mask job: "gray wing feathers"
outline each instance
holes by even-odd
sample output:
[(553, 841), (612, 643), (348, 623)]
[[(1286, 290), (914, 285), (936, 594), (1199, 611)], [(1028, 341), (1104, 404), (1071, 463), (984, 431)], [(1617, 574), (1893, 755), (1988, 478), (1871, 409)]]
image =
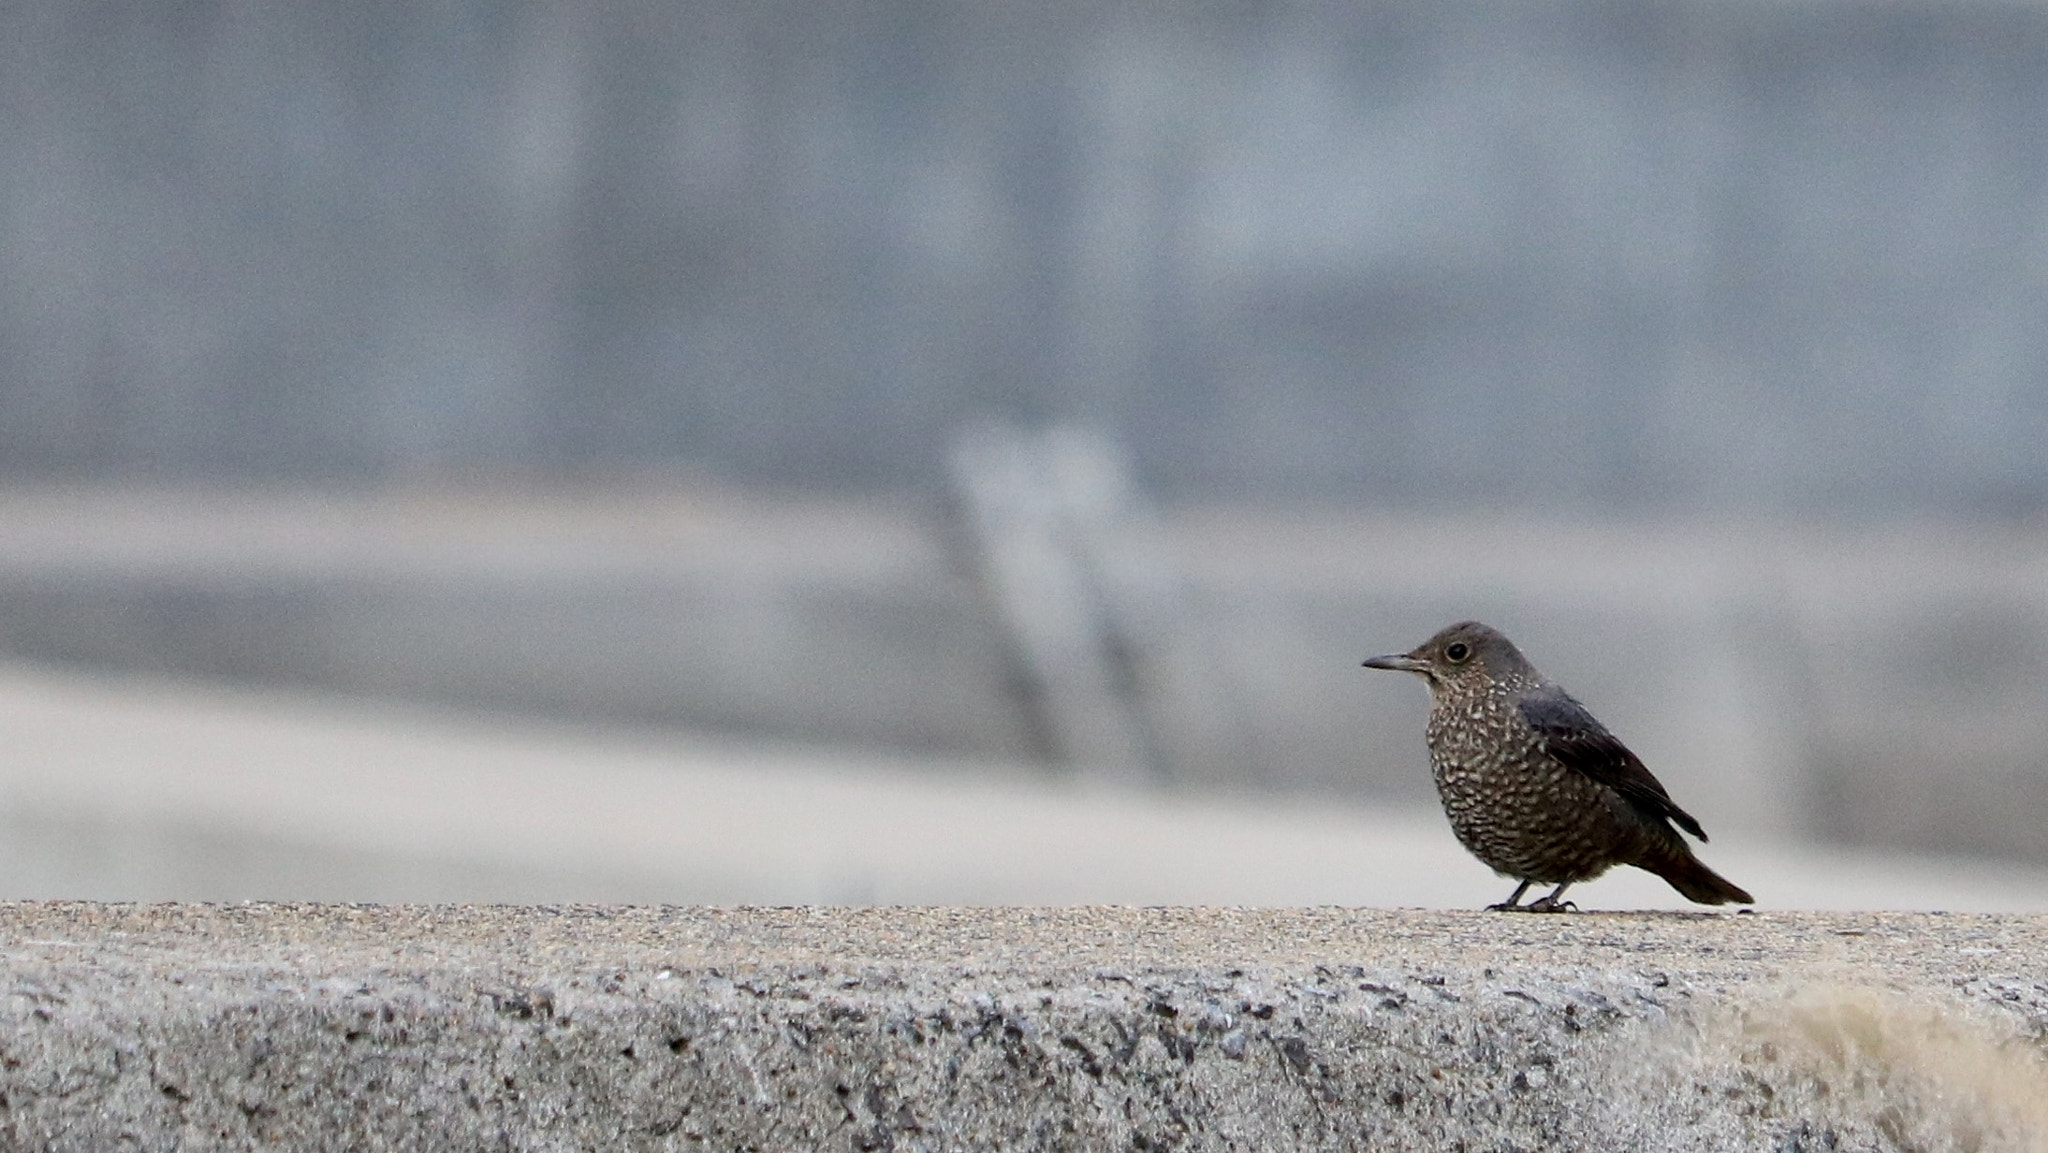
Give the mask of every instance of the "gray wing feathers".
[(1618, 793), (1635, 809), (1653, 819), (1667, 819), (1703, 842), (1708, 839), (1697, 820), (1676, 805), (1661, 784), (1639, 758), (1601, 725), (1580, 703), (1560, 690), (1550, 689), (1528, 693), (1517, 703), (1521, 714), (1541, 738), (1546, 752), (1565, 766)]

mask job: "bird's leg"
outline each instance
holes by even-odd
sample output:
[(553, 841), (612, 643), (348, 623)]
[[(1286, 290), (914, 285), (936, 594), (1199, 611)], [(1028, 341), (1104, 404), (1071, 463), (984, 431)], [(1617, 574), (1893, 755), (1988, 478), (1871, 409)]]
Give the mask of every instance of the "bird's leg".
[(1531, 886), (1533, 882), (1525, 879), (1521, 882), (1517, 888), (1506, 901), (1488, 906), (1488, 911), (1520, 911), (1523, 907), (1517, 903)]
[(1524, 907), (1525, 911), (1543, 913), (1560, 913), (1568, 911), (1578, 911), (1575, 903), (1559, 899), (1569, 886), (1570, 881), (1557, 886), (1551, 893), (1535, 901)]

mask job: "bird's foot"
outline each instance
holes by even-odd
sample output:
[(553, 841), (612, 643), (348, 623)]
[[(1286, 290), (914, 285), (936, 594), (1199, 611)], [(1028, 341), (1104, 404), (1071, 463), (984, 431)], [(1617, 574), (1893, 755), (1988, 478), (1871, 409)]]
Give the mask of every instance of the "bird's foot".
[(1542, 914), (1563, 913), (1574, 913), (1580, 911), (1573, 901), (1556, 901), (1548, 897), (1543, 897), (1526, 904), (1500, 903), (1486, 906), (1486, 911)]

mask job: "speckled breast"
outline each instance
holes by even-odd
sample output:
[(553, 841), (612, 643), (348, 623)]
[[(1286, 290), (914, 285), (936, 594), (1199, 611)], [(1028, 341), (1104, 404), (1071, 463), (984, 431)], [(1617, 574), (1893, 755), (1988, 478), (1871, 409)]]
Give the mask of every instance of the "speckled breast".
[(1547, 756), (1506, 691), (1488, 691), (1460, 697), (1440, 696), (1432, 708), (1426, 732), (1436, 787), (1456, 837), (1481, 861), (1506, 876), (1551, 884), (1587, 880), (1637, 856), (1639, 835), (1618, 796)]

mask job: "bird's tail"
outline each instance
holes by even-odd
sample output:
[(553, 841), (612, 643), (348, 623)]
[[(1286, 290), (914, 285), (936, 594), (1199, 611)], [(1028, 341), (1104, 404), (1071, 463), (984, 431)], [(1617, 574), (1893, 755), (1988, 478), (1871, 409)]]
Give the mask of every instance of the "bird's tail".
[(1754, 898), (1746, 891), (1715, 872), (1701, 861), (1684, 844), (1677, 844), (1675, 853), (1659, 854), (1641, 863), (1642, 867), (1660, 876), (1682, 895), (1694, 902), (1710, 905), (1729, 904), (1754, 904)]

